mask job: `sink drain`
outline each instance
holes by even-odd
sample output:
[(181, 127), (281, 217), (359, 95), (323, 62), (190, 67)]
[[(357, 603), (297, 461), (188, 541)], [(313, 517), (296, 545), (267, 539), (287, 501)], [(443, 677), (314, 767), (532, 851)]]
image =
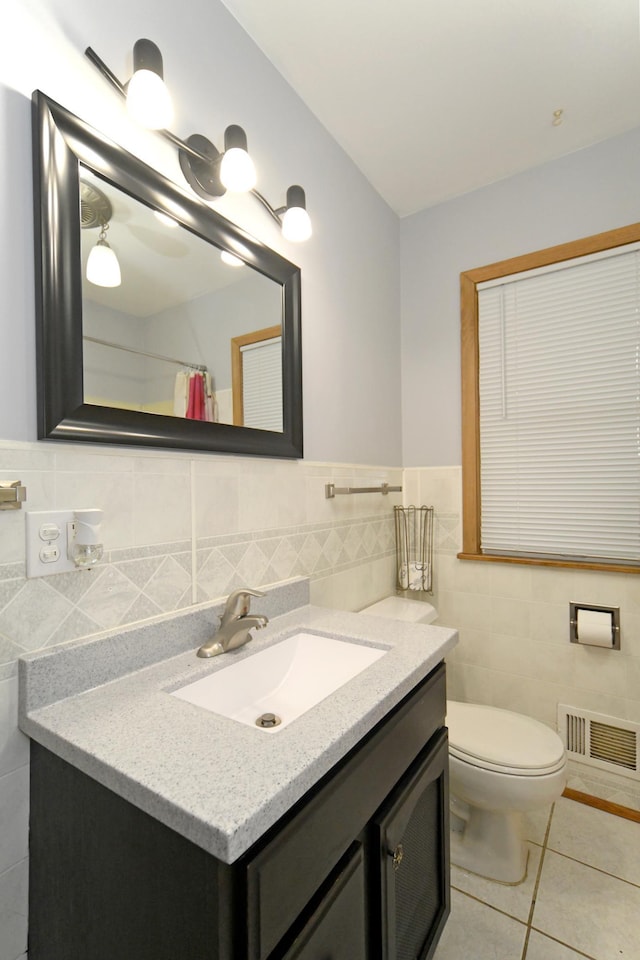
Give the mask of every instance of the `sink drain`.
[(270, 728), (278, 726), (282, 722), (280, 717), (279, 717), (273, 713), (264, 713), (256, 719), (255, 724), (262, 728)]

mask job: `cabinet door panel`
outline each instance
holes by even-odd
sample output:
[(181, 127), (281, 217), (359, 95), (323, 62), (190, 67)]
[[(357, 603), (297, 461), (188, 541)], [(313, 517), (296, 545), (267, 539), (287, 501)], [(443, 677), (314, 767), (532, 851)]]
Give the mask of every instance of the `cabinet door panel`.
[(248, 926), (248, 960), (264, 960), (269, 956), (387, 796), (433, 735), (443, 725), (446, 699), (444, 664), (440, 666), (377, 727), (366, 741), (358, 745), (318, 786), (294, 813), (288, 823), (278, 824), (263, 846), (249, 861), (247, 867)]
[(356, 849), (327, 892), (282, 960), (366, 960), (365, 876), (362, 847), (358, 844)]
[(448, 750), (446, 730), (442, 730), (430, 743), (399, 783), (374, 819), (375, 829), (379, 845), (380, 882), (379, 955), (383, 960), (425, 960), (432, 956), (450, 909), (449, 869)]

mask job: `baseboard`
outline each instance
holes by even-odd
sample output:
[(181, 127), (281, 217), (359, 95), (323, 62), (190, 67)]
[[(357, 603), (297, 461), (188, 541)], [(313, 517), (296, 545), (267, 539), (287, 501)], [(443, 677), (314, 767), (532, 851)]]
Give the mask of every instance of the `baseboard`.
[(561, 796), (604, 811), (625, 819), (640, 823), (640, 811), (605, 800), (570, 788), (566, 788)]

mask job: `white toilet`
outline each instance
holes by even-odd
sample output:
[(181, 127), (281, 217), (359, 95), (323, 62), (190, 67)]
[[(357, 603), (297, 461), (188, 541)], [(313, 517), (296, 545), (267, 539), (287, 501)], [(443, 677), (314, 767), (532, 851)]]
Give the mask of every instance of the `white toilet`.
[[(560, 737), (550, 728), (528, 716), (488, 706), (447, 701), (447, 725), (449, 729), (450, 783), (452, 832), (451, 837), (451, 861), (456, 865), (490, 879), (515, 885), (526, 877), (527, 852), (522, 823), (523, 813), (550, 804), (560, 797), (566, 784), (566, 752)], [(360, 611), (366, 614), (410, 622), (431, 623), (438, 615), (431, 605), (409, 599), (390, 597)], [(420, 607), (426, 608), (421, 616)]]
[(528, 716), (488, 706), (447, 701), (447, 725), (449, 729), (450, 784), (452, 822), (451, 863), (488, 878), (510, 884), (517, 884), (526, 877), (527, 852), (522, 823), (522, 813), (549, 805), (560, 797), (566, 784), (566, 752), (560, 737), (547, 726)]

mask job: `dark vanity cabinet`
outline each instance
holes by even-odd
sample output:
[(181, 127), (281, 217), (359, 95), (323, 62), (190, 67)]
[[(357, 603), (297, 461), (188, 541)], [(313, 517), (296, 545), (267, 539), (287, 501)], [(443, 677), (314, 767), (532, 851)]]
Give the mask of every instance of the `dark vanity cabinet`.
[(290, 948), (282, 956), (284, 960), (321, 960), (326, 957), (335, 960), (367, 960), (366, 882), (364, 848), (359, 842), (348, 853), (337, 869), (316, 907), (311, 911)]
[(381, 898), (380, 920), (381, 928), (381, 956), (387, 960), (411, 960), (430, 956), (448, 913), (448, 745), (444, 730), (426, 749), (399, 784), (374, 820), (380, 869), (379, 875)]
[(444, 665), (438, 666), (258, 842), (234, 863), (226, 865), (34, 742), (32, 751), (29, 960), (266, 960), (429, 960), (449, 912), (448, 822), (448, 779)]

